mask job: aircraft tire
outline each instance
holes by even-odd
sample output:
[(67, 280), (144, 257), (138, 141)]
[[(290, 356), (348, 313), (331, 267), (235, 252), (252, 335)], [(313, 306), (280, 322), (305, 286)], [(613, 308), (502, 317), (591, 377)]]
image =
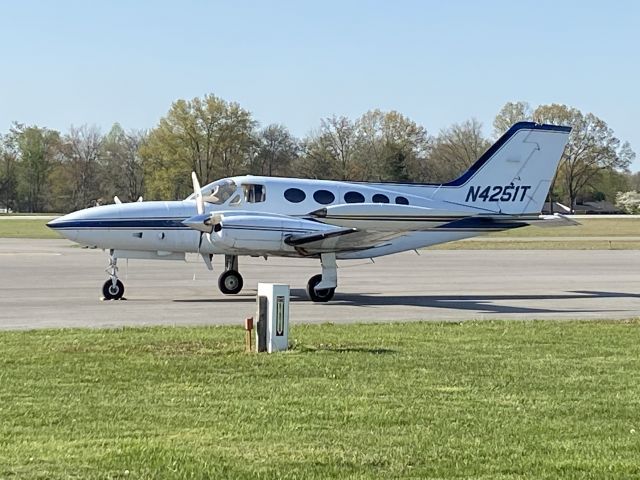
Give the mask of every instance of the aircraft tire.
[(120, 280), (116, 280), (115, 287), (113, 284), (112, 280), (110, 279), (103, 284), (102, 292), (105, 300), (118, 300), (122, 298), (124, 294), (124, 285)]
[(309, 279), (307, 286), (307, 293), (310, 299), (314, 302), (326, 302), (330, 301), (333, 297), (335, 292), (335, 288), (323, 289), (316, 291), (314, 287), (321, 282), (322, 278), (322, 274), (317, 274)]
[(232, 270), (227, 270), (221, 274), (218, 281), (218, 285), (220, 290), (223, 294), (230, 295), (237, 294), (242, 290), (243, 286), (243, 279), (239, 272)]

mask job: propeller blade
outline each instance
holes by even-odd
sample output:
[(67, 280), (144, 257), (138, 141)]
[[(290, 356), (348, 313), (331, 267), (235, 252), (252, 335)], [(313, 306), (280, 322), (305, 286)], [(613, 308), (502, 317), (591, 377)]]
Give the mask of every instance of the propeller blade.
[(192, 179), (195, 196), (197, 212), (200, 215), (204, 213), (204, 203), (201, 189), (196, 173), (192, 171)]
[(210, 254), (200, 253), (200, 254), (202, 257), (208, 270), (212, 271), (213, 270), (212, 259), (212, 255)]
[(197, 251), (202, 257), (206, 266), (209, 270), (213, 270), (211, 259), (213, 255), (202, 253), (201, 248), (203, 239), (203, 235), (207, 235), (207, 240), (211, 243), (211, 238), (210, 233), (213, 227), (211, 225), (207, 225), (206, 221), (210, 219), (209, 215), (204, 215), (205, 210), (202, 192), (196, 173), (192, 171), (192, 179), (196, 203), (196, 207), (198, 215), (185, 220), (182, 223), (196, 230), (200, 231), (198, 246)]

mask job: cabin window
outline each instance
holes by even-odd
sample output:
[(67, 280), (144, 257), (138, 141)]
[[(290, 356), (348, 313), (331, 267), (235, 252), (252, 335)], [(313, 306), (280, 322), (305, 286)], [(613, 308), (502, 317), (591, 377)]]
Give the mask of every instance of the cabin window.
[(364, 203), (365, 199), (363, 195), (361, 193), (353, 191), (352, 191), (345, 193), (344, 198), (345, 202), (350, 203)]
[(284, 192), (284, 196), (287, 201), (294, 203), (298, 203), (302, 202), (306, 199), (306, 195), (304, 191), (297, 188), (289, 188)]
[(395, 203), (398, 204), (405, 205), (409, 205), (409, 203), (408, 199), (402, 196), (397, 196), (395, 199)]
[(244, 184), (243, 186), (245, 201), (248, 203), (255, 203), (264, 202), (266, 198), (266, 190), (264, 185), (254, 184)]
[(372, 201), (375, 203), (389, 203), (389, 199), (386, 195), (380, 194), (374, 194), (372, 198)]
[(335, 201), (335, 196), (332, 192), (325, 190), (319, 190), (315, 192), (314, 191), (313, 197), (316, 202), (322, 204), (329, 204)]

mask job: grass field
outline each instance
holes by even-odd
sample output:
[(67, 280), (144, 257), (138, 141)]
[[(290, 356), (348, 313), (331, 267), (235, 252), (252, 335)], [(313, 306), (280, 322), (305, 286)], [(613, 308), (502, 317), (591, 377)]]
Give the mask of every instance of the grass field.
[(588, 218), (580, 219), (578, 216), (576, 219), (581, 225), (563, 227), (545, 228), (529, 226), (488, 235), (491, 237), (503, 237), (514, 238), (544, 236), (545, 237), (589, 237), (608, 236), (612, 237), (631, 236), (640, 236), (640, 218)]
[(62, 238), (56, 232), (46, 227), (46, 223), (51, 219), (15, 219), (10, 216), (0, 216), (0, 238), (22, 238), (49, 239)]
[(413, 324), (293, 326), (293, 351), (271, 355), (242, 354), (243, 330), (228, 327), (8, 332), (0, 333), (0, 479), (124, 478), (201, 479), (234, 478), (469, 478), (496, 479), (639, 478), (640, 469), (640, 321), (619, 322), (491, 322), (452, 324)]
[(580, 239), (565, 239), (562, 237), (552, 239), (539, 240), (535, 240), (535, 236), (530, 239), (521, 238), (520, 240), (514, 238), (507, 241), (478, 240), (468, 241), (459, 241), (436, 245), (428, 248), (436, 250), (636, 250), (640, 249), (640, 241), (634, 241), (622, 240), (614, 238), (610, 240)]

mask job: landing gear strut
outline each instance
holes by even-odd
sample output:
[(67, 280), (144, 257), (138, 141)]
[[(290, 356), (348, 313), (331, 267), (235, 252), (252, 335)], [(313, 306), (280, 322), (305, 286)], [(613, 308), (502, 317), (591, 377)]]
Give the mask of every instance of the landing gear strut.
[(238, 270), (238, 259), (236, 255), (225, 255), (225, 271), (220, 276), (218, 282), (219, 289), (224, 294), (237, 294), (242, 290), (243, 284), (243, 279)]
[(311, 277), (307, 285), (307, 292), (310, 299), (315, 302), (328, 302), (333, 298), (337, 284), (337, 267), (335, 253), (328, 253), (326, 254), (321, 254), (322, 273)]
[(118, 269), (117, 264), (117, 258), (114, 257), (113, 250), (110, 250), (109, 259), (109, 267), (105, 270), (111, 278), (103, 284), (102, 290), (103, 296), (105, 300), (117, 300), (122, 298), (124, 294), (124, 284), (118, 279), (117, 274)]

